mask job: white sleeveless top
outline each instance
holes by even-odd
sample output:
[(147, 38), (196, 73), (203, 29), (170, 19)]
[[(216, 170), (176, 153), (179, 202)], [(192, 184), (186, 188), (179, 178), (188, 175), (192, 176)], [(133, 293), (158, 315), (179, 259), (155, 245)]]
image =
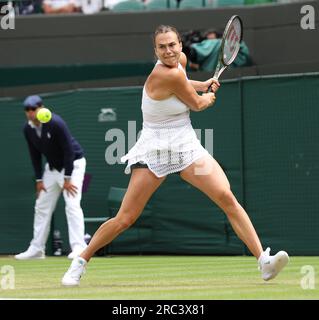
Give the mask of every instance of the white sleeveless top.
[[(129, 161), (124, 173), (129, 174), (131, 171), (130, 166), (138, 162), (146, 164), (151, 171), (158, 177), (162, 177), (172, 173), (181, 171), (204, 156), (209, 154), (201, 145), (191, 124), (190, 117), (190, 109), (174, 95), (166, 99), (160, 100), (154, 100), (148, 96), (144, 85), (142, 101), (143, 123), (143, 128), (140, 136), (135, 145), (129, 151), (126, 155), (121, 158), (121, 162)], [(178, 67), (185, 72), (180, 63)]]
[[(171, 121), (175, 119), (180, 119), (188, 117), (190, 112), (189, 107), (180, 100), (174, 95), (168, 98), (161, 100), (157, 100), (153, 99), (147, 94), (146, 89), (144, 84), (143, 90), (142, 101), (142, 106), (141, 106), (143, 114), (143, 120), (148, 122), (157, 123), (165, 121)], [(178, 68), (185, 72), (181, 64), (179, 62)], [(163, 64), (159, 60), (156, 64)], [(186, 79), (187, 77), (185, 73)]]

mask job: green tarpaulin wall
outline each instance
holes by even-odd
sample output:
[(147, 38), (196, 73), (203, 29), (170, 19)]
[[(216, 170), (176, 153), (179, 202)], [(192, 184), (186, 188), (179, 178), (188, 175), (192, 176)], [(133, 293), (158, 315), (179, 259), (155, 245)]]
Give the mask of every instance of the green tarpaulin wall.
[[(319, 74), (251, 78), (224, 82), (219, 92), (215, 106), (203, 112), (191, 113), (192, 123), (203, 143), (220, 163), (225, 170), (235, 194), (242, 205), (246, 208), (265, 247), (269, 246), (275, 251), (283, 248), (293, 255), (319, 255), (319, 198), (318, 193), (319, 171), (319, 130), (318, 126), (319, 114)], [(110, 187), (126, 188), (130, 176), (124, 174), (125, 164), (119, 164), (119, 159), (134, 142), (142, 124), (140, 107), (142, 87), (138, 87), (79, 90), (42, 95), (46, 106), (63, 117), (67, 122), (73, 134), (85, 149), (87, 161), (87, 177), (83, 195), (82, 205), (86, 217), (110, 216), (117, 209), (107, 201)], [(154, 196), (136, 224), (116, 239), (108, 248), (109, 253), (167, 253), (190, 254), (250, 254), (234, 233), (224, 214), (204, 195), (181, 180), (178, 175), (170, 175)], [(33, 172), (22, 130), (25, 119), (21, 99), (1, 98), (0, 105), (2, 118), (0, 127), (1, 145), (1, 156), (0, 161), (2, 170), (0, 212), (0, 254), (11, 254), (26, 249), (32, 236), (33, 210), (35, 197)], [(66, 253), (69, 249), (63, 198), (61, 198), (54, 216), (53, 228), (61, 230)], [(91, 234), (97, 229), (98, 223), (86, 224), (87, 231)], [(48, 242), (48, 253), (52, 245)]]

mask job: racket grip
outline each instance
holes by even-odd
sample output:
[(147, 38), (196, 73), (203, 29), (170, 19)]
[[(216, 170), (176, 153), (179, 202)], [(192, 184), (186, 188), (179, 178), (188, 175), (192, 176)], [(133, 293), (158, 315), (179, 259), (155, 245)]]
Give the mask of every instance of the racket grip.
[[(212, 87), (213, 81), (209, 87), (207, 92), (210, 93), (211, 92), (216, 93), (212, 91)], [(217, 77), (213, 77), (214, 80), (218, 80), (218, 78)]]

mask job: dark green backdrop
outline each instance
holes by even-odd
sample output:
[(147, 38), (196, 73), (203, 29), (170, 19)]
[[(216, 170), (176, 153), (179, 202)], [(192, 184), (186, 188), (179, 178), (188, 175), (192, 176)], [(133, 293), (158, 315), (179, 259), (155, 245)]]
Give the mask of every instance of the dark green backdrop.
[[(318, 126), (319, 74), (280, 77), (253, 78), (224, 82), (218, 94), (217, 102), (214, 107), (203, 112), (190, 114), (194, 128), (201, 129), (202, 143), (211, 150), (226, 172), (236, 196), (247, 210), (264, 245), (276, 250), (283, 249), (294, 255), (319, 255), (319, 204), (317, 186), (319, 179), (319, 131)], [(125, 149), (112, 151), (114, 160), (119, 159), (134, 139), (135, 130), (128, 131), (128, 121), (140, 131), (142, 122), (140, 107), (141, 99), (141, 87), (79, 90), (42, 95), (45, 105), (65, 119), (73, 134), (85, 149), (87, 161), (87, 173), (91, 179), (87, 189), (83, 194), (82, 206), (86, 217), (109, 216), (108, 193), (111, 186), (126, 188), (129, 178), (124, 172), (124, 164), (106, 162), (105, 153), (125, 141)], [(138, 223), (115, 240), (109, 248), (110, 253), (170, 253), (193, 254), (248, 254), (247, 250), (232, 230), (223, 213), (201, 193), (185, 183), (176, 175), (171, 175), (154, 195)], [(27, 148), (22, 133), (24, 118), (22, 99), (0, 99), (0, 108), (2, 116), (0, 129), (1, 143), (1, 162), (2, 174), (0, 212), (0, 253), (11, 254), (26, 249), (32, 236), (34, 196), (34, 179)], [(61, 198), (54, 216), (54, 227), (62, 231), (65, 252), (69, 250), (63, 200)], [(111, 109), (116, 116), (116, 121), (98, 121), (102, 109)], [(92, 235), (99, 224), (87, 224), (87, 231)], [(213, 140), (211, 135), (205, 137), (205, 129), (213, 129)]]

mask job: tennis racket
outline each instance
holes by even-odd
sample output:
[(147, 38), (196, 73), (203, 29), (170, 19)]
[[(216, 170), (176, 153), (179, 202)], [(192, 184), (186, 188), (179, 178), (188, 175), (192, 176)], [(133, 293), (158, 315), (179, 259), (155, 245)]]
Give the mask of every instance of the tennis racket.
[[(225, 70), (236, 58), (240, 48), (240, 44), (242, 40), (243, 34), (243, 26), (242, 21), (238, 15), (233, 15), (229, 20), (225, 28), (222, 39), (217, 66), (213, 78), (217, 81), (221, 75)], [(209, 90), (211, 92), (211, 86)]]

